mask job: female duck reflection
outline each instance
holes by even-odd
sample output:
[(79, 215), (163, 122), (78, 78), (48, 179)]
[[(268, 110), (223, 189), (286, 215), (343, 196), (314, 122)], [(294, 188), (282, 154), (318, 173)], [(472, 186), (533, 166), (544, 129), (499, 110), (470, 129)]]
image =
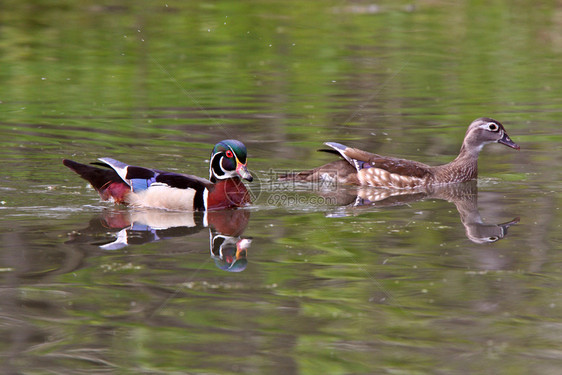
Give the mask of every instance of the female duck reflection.
[(247, 267), (247, 251), (251, 244), (251, 239), (241, 237), (248, 224), (250, 212), (246, 210), (226, 210), (202, 212), (176, 212), (146, 209), (148, 210), (108, 210), (91, 220), (89, 227), (71, 236), (69, 243), (84, 242), (84, 234), (87, 241), (91, 242), (91, 235), (97, 237), (101, 234), (107, 234), (108, 228), (118, 230), (111, 242), (94, 243), (104, 250), (118, 250), (130, 245), (135, 245), (164, 240), (174, 237), (190, 236), (208, 227), (210, 236), (210, 254), (217, 267), (223, 270), (231, 272), (241, 272)]
[(506, 236), (509, 227), (519, 222), (519, 216), (508, 222), (497, 224), (488, 224), (484, 223), (478, 209), (478, 189), (476, 181), (469, 182), (407, 190), (387, 189), (378, 189), (367, 187), (361, 187), (357, 189), (343, 189), (325, 193), (324, 196), (328, 196), (336, 199), (337, 205), (343, 206), (330, 216), (347, 216), (360, 207), (388, 207), (405, 204), (428, 199), (439, 199), (451, 202), (455, 205), (459, 213), (461, 222), (465, 228), (466, 237), (471, 241), (479, 244), (496, 242)]

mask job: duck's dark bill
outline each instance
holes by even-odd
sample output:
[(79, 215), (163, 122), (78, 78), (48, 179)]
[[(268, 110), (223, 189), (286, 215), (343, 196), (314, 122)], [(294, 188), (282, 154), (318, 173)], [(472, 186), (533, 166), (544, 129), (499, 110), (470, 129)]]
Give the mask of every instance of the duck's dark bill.
[(519, 150), (520, 148), (520, 146), (513, 142), (505, 132), (502, 138), (498, 140), (498, 143), (500, 143), (512, 148)]

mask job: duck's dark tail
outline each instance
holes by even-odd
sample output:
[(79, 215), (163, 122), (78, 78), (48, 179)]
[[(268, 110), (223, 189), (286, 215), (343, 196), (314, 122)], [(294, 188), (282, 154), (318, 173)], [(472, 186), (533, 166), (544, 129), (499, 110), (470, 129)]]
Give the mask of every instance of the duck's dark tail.
[(288, 172), (280, 174), (277, 176), (279, 181), (296, 181), (311, 182), (313, 170), (306, 170), (308, 171), (294, 172)]
[(279, 180), (284, 181), (297, 181), (302, 182), (325, 183), (334, 183), (337, 181), (342, 182), (347, 179), (356, 172), (355, 168), (344, 159), (334, 161), (313, 169), (297, 172), (290, 172), (278, 176)]
[[(329, 163), (323, 166), (316, 168), (297, 172), (291, 171), (277, 176), (280, 181), (289, 181), (312, 182), (318, 182), (319, 172), (334, 172), (333, 169), (334, 166), (340, 167), (342, 163), (336, 162), (334, 163)], [(316, 151), (334, 154), (342, 158), (342, 155), (337, 151), (333, 149), (319, 149)]]
[(89, 182), (99, 194), (102, 199), (107, 200), (112, 198), (118, 203), (123, 202), (125, 194), (130, 191), (130, 187), (125, 183), (113, 169), (107, 168), (100, 168), (90, 165), (83, 164), (67, 159), (63, 159), (63, 164), (78, 174), (82, 178)]

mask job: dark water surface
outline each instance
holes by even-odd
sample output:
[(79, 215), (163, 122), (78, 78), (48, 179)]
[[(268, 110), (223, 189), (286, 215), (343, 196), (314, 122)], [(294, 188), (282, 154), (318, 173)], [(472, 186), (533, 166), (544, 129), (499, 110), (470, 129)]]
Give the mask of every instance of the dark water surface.
[[(561, 191), (562, 135), (562, 5), (555, 2), (445, 2), (261, 1), (120, 2), (66, 1), (3, 2), (0, 6), (0, 359), (0, 373), (376, 374), (560, 374), (562, 363)], [(469, 121), (482, 115), (501, 120), (521, 151), (490, 144), (480, 154), (480, 180), (426, 196), (397, 198), (354, 208), (357, 194), (372, 199), (377, 191), (345, 189), (336, 194), (314, 186), (277, 183), (278, 171), (311, 168), (334, 158), (316, 151), (324, 141), (336, 141), (375, 152), (437, 164), (454, 159)], [(125, 209), (101, 202), (94, 191), (60, 163), (64, 157), (86, 163), (107, 155), (129, 163), (208, 176), (208, 156), (214, 143), (225, 138), (241, 139), (248, 147), (254, 205), (242, 210), (200, 214)]]

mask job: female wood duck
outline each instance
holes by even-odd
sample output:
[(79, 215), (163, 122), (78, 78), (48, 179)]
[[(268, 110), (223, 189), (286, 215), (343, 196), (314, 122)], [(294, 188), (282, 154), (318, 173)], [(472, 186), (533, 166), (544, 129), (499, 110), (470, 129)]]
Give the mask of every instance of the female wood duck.
[(210, 159), (210, 181), (196, 176), (163, 171), (141, 167), (131, 166), (110, 158), (99, 158), (100, 162), (91, 163), (106, 167), (100, 168), (64, 159), (63, 164), (74, 171), (90, 183), (99, 194), (103, 200), (112, 200), (116, 203), (139, 207), (160, 208), (174, 210), (203, 211), (239, 207), (250, 203), (250, 195), (240, 178), (250, 181), (254, 180), (247, 168), (247, 150), (242, 142), (235, 140), (223, 140), (214, 146)]
[(469, 181), (477, 178), (477, 162), (479, 153), (485, 144), (497, 142), (518, 150), (520, 147), (510, 139), (501, 123), (490, 118), (483, 117), (475, 120), (469, 125), (459, 154), (456, 159), (447, 164), (436, 166), (431, 166), (415, 161), (383, 156), (348, 147), (338, 143), (330, 142), (324, 143), (334, 150), (320, 150), (337, 154), (345, 159), (332, 162), (314, 169), (284, 176), (280, 179), (312, 182), (325, 181), (331, 181), (337, 183), (395, 189), (412, 189), (420, 187)]

